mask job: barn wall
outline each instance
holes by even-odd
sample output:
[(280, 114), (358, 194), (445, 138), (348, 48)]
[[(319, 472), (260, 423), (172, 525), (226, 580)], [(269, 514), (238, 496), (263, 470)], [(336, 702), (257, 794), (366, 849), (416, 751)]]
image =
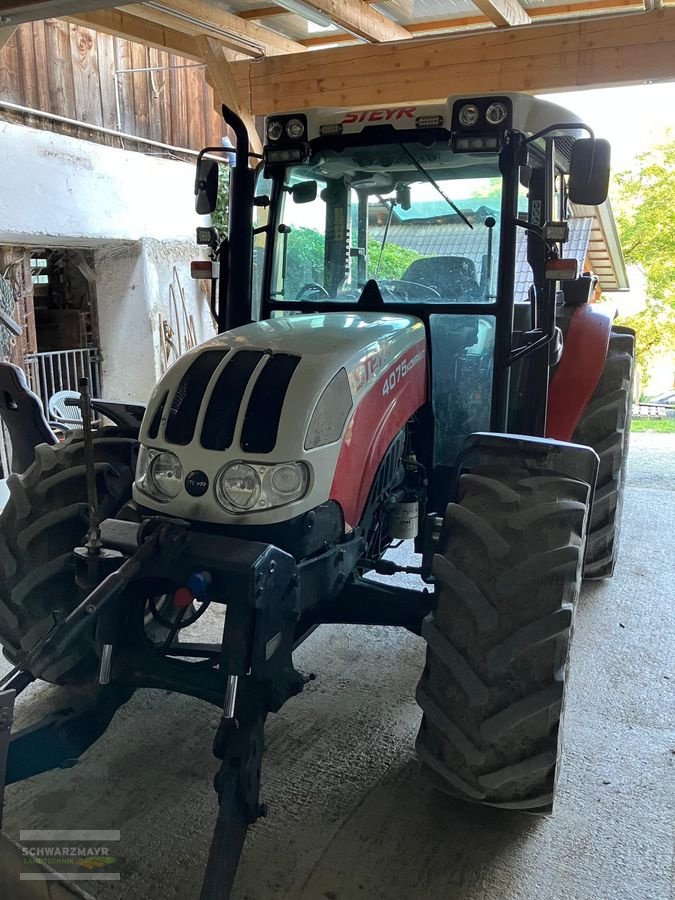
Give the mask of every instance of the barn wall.
[[(214, 334), (207, 299), (202, 283), (190, 279), (189, 261), (203, 253), (194, 242), (195, 227), (207, 221), (194, 213), (194, 166), (186, 163), (151, 158), (141, 154), (115, 149), (57, 134), (0, 122), (0, 163), (4, 186), (0, 196), (0, 244), (12, 247), (70, 247), (94, 249), (99, 328), (103, 361), (103, 394), (118, 399), (145, 400), (167, 363), (167, 347), (162, 338), (165, 323), (171, 333), (175, 352), (169, 346), (169, 363), (193, 344)], [(193, 324), (193, 339), (188, 340), (186, 322)]]
[[(213, 92), (206, 82), (203, 68), (195, 67), (193, 61), (56, 19), (49, 19), (19, 26), (13, 36), (0, 51), (0, 99), (32, 108), (185, 148), (198, 150), (207, 145), (219, 144), (223, 129), (222, 117), (214, 110)], [(118, 147), (121, 139), (34, 118), (19, 117), (0, 108), (0, 117)], [(158, 69), (151, 72), (122, 72), (149, 67)]]
[[(120, 244), (96, 250), (95, 257), (102, 357), (102, 379), (106, 396), (115, 400), (147, 402), (156, 382), (166, 369), (167, 355), (169, 364), (191, 346), (187, 333), (189, 325), (187, 320), (192, 317), (196, 342), (200, 343), (215, 334), (206, 296), (199, 283), (192, 281), (189, 274), (189, 265), (195, 254), (193, 244), (177, 241), (161, 243), (148, 239), (130, 244)], [(163, 322), (171, 329), (174, 350), (162, 343)], [(185, 295), (184, 305), (181, 299), (181, 288)]]
[(49, 237), (52, 244), (82, 246), (92, 245), (101, 240), (137, 240), (150, 236), (156, 239), (193, 239), (196, 225), (203, 221), (194, 212), (194, 166), (182, 162), (154, 159), (141, 154), (106, 147), (60, 135), (0, 122), (0, 168), (3, 174), (3, 188), (0, 194), (0, 244), (12, 243), (39, 246)]

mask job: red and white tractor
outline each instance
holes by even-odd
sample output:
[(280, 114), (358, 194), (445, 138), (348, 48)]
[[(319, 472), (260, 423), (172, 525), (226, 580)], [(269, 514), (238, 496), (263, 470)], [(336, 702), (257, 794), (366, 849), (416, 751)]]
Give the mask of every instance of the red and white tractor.
[[(181, 357), (155, 387), (139, 432), (108, 429), (38, 450), (35, 465), (10, 480), (11, 498), (0, 520), (0, 638), (15, 667), (0, 694), (4, 707), (34, 678), (79, 687), (69, 713), (11, 737), (7, 781), (44, 771), (80, 754), (103, 732), (117, 708), (138, 688), (158, 687), (213, 702), (221, 711), (214, 751), (222, 762), (215, 781), (220, 807), (201, 897), (228, 897), (247, 827), (260, 813), (259, 793), (264, 721), (308, 681), (293, 665), (293, 650), (322, 622), (402, 626), (424, 637), (428, 656), (415, 694), (423, 713), (416, 748), (423, 767), (441, 790), (471, 802), (540, 813), (551, 811), (556, 782), (570, 638), (582, 578), (611, 576), (616, 559), (628, 432), (634, 335), (613, 325), (588, 302), (595, 282), (566, 251), (569, 203), (602, 204), (608, 195), (609, 147), (566, 110), (530, 96), (503, 94), (389, 109), (308, 111), (268, 117), (263, 158), (253, 164), (244, 123), (224, 108), (237, 140), (230, 178), (229, 236), (221, 240), (212, 229), (200, 229), (199, 241), (212, 247), (213, 308), (221, 334)], [(199, 159), (196, 186), (198, 212), (215, 210), (219, 149), (210, 147)], [(191, 639), (191, 630), (211, 604), (225, 606), (224, 626), (212, 643)], [(401, 540), (414, 541), (416, 565), (401, 567), (386, 552)], [(394, 576), (405, 568), (432, 588), (399, 587)]]

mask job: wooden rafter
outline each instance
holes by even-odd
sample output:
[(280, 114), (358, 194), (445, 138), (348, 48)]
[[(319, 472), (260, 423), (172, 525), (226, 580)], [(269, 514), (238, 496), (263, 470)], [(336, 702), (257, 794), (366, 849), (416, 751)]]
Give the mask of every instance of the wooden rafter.
[[(574, 16), (578, 14), (599, 13), (606, 11), (639, 10), (643, 8), (643, 0), (581, 0), (581, 2), (573, 2), (548, 6), (531, 7), (528, 11), (531, 20), (543, 21), (548, 20), (554, 21)], [(470, 29), (491, 27), (493, 23), (483, 13), (435, 20), (424, 20), (404, 25), (405, 29), (413, 36), (426, 36), (438, 33), (451, 33)], [(304, 47), (315, 48), (344, 43), (354, 43), (356, 40), (351, 34), (340, 32), (329, 32), (299, 40)], [(238, 13), (246, 19), (268, 18), (285, 12), (278, 7), (263, 7)]]
[(391, 20), (362, 0), (304, 0), (305, 4), (328, 16), (331, 20), (336, 25), (370, 42), (381, 42), (410, 39), (410, 35), (404, 27)]
[(195, 38), (198, 49), (207, 66), (207, 76), (214, 90), (218, 111), (223, 103), (235, 110), (244, 122), (247, 128), (252, 151), (258, 153), (262, 152), (262, 143), (260, 137), (255, 128), (255, 121), (242, 97), (240, 89), (233, 75), (231, 64), (226, 55), (227, 52), (223, 46), (206, 35), (202, 35)]
[(6, 24), (15, 25), (30, 21), (48, 18), (61, 17), (82, 13), (111, 6), (110, 0), (18, 0), (0, 0), (0, 16)]
[(472, 0), (473, 4), (483, 13), (490, 22), (499, 27), (529, 24), (531, 18), (517, 0)]
[(101, 32), (141, 43), (160, 50), (166, 50), (189, 59), (202, 60), (193, 37), (175, 29), (162, 26), (132, 14), (122, 9), (101, 9), (68, 16), (68, 21)]
[(288, 10), (278, 6), (267, 6), (263, 7), (248, 9), (238, 12), (238, 15), (242, 18), (247, 20), (251, 19), (256, 20), (283, 15), (289, 15)]
[[(352, 34), (370, 42), (380, 42), (406, 39), (409, 36), (405, 27), (396, 23), (375, 9), (365, 0), (304, 0), (307, 5), (328, 16), (338, 27), (343, 28)], [(288, 15), (289, 10), (277, 5), (260, 7), (242, 11), (238, 15), (245, 20), (261, 20), (280, 15)], [(324, 35), (327, 42), (331, 35)]]
[(244, 53), (248, 47), (248, 55), (270, 55), (301, 52), (305, 49), (301, 44), (256, 23), (244, 20), (235, 15), (201, 0), (148, 0), (148, 2), (131, 6), (126, 8), (158, 24), (179, 29), (193, 36), (200, 34), (208, 34), (227, 45)]
[(675, 79), (675, 8), (668, 7), (651, 13), (637, 13), (485, 31), (435, 39), (380, 45), (339, 47), (312, 53), (310, 67), (305, 59), (295, 55), (233, 65), (235, 75), (250, 93), (253, 115), (312, 107), (361, 107), (440, 99), (451, 93), (480, 93), (492, 91), (548, 91)]

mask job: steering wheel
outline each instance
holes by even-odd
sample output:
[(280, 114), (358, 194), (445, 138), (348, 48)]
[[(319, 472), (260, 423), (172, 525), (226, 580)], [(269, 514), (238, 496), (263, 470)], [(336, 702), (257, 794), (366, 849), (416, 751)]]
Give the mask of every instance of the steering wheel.
[(392, 294), (397, 295), (394, 299), (400, 299), (404, 301), (413, 300), (418, 300), (422, 301), (430, 299), (440, 299), (441, 295), (435, 288), (420, 283), (396, 279), (391, 279), (378, 282), (378, 286), (381, 291), (385, 290)]
[(301, 287), (296, 295), (295, 300), (298, 301), (310, 299), (329, 298), (329, 293), (321, 284), (314, 282), (308, 282)]

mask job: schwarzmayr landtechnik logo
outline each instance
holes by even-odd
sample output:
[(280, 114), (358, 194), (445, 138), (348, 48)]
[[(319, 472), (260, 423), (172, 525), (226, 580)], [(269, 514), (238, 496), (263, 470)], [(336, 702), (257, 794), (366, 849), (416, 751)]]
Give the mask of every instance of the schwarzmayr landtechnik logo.
[(69, 881), (120, 881), (119, 859), (115, 854), (115, 843), (120, 841), (120, 830), (33, 830), (20, 830), (24, 869), (20, 874), (20, 881), (64, 880)]

